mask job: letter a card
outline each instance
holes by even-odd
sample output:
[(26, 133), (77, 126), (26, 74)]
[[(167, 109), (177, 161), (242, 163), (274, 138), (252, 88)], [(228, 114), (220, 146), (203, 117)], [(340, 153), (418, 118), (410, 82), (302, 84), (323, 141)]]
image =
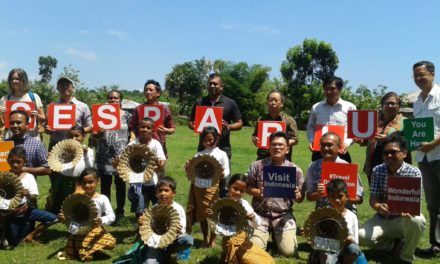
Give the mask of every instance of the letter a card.
[(377, 131), (378, 115), (377, 110), (348, 110), (347, 133), (347, 138), (353, 138), (368, 139), (374, 137)]
[(342, 179), (346, 184), (348, 193), (350, 198), (355, 198), (357, 194), (358, 172), (358, 165), (356, 164), (343, 163), (329, 162), (324, 162), (323, 160), (322, 165), (321, 183), (323, 183), (325, 187), (324, 196), (328, 195), (326, 190), (328, 182), (334, 179)]
[(272, 166), (264, 166), (263, 171), (263, 188), (264, 186), (263, 196), (265, 197), (282, 198), (295, 199), (295, 195), (294, 190), (296, 187), (296, 167)]
[(422, 142), (431, 142), (434, 138), (434, 122), (433, 117), (427, 117), (423, 118), (419, 118), (407, 119), (403, 120), (404, 124), (404, 136), (408, 142), (408, 150), (410, 151), (415, 150), (420, 147)]
[(258, 148), (268, 149), (269, 147), (269, 138), (271, 134), (280, 131), (286, 132), (286, 123), (282, 121), (259, 121), (258, 124), (258, 135), (259, 141)]
[(203, 129), (206, 127), (211, 126), (216, 128), (220, 135), (222, 131), (223, 109), (223, 107), (216, 107), (200, 106), (196, 106), (195, 120), (194, 131), (197, 133), (202, 133)]
[(421, 178), (415, 177), (407, 177), (387, 176), (387, 206), (388, 204), (390, 214), (397, 215), (401, 215), (401, 213), (409, 213), (414, 216), (420, 215), (421, 205)]

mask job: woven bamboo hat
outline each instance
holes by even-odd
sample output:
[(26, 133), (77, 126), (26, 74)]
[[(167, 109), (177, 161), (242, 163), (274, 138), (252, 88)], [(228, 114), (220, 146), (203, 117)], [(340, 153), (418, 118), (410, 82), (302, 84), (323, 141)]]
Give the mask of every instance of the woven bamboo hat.
[(304, 226), (304, 230), (305, 236), (310, 243), (314, 243), (315, 237), (319, 237), (328, 238), (340, 241), (340, 245), (342, 249), (343, 241), (348, 237), (348, 231), (347, 224), (344, 218), (341, 213), (334, 208), (324, 207), (315, 210), (311, 213), (306, 221)]
[(208, 154), (199, 155), (194, 157), (187, 162), (187, 166), (185, 168), (188, 179), (194, 184), (196, 178), (206, 179), (210, 179), (213, 186), (217, 182), (224, 176), (224, 172), (222, 167), (220, 163), (217, 159), (212, 156)]
[(62, 211), (65, 218), (64, 222), (72, 234), (81, 235), (85, 235), (93, 228), (94, 224), (94, 219), (98, 216), (98, 212), (94, 201), (87, 195), (78, 193), (75, 193), (68, 196), (64, 201), (62, 207)]
[(143, 173), (144, 177), (144, 182), (147, 182), (151, 180), (157, 167), (158, 160), (155, 154), (147, 145), (143, 144), (134, 144), (126, 147), (119, 159), (117, 168), (119, 175), (125, 182), (129, 182), (130, 176), (133, 174)]
[(59, 142), (54, 146), (49, 154), (48, 160), (48, 164), (51, 169), (56, 172), (62, 172), (68, 169), (74, 168), (81, 159), (83, 155), (83, 149), (80, 143), (73, 139), (68, 139)]
[(223, 198), (215, 202), (212, 207), (213, 213), (212, 221), (214, 222), (215, 226), (215, 233), (226, 236), (231, 236), (236, 234), (241, 231), (245, 230), (248, 225), (247, 220), (247, 213), (245, 209), (242, 204), (235, 200), (230, 198)]
[(158, 205), (144, 211), (143, 217), (145, 218), (144, 224), (139, 227), (139, 231), (141, 238), (147, 246), (154, 248), (165, 248), (171, 244), (176, 239), (179, 234), (180, 224), (180, 218), (178, 213), (173, 207), (166, 205)]
[(15, 174), (8, 172), (0, 172), (0, 214), (6, 214), (10, 213), (13, 209), (17, 208), (22, 202), (23, 196), (23, 187), (19, 178)]

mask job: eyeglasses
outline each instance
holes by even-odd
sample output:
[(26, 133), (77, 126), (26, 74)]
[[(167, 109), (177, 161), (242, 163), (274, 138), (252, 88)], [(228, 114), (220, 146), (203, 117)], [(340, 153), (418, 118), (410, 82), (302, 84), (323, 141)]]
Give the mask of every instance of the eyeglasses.
[(398, 103), (394, 102), (385, 102), (384, 101), (383, 106), (395, 107), (394, 106), (398, 105)]
[(384, 149), (383, 154), (386, 156), (391, 154), (393, 156), (397, 155), (399, 153), (403, 151), (401, 150), (385, 150)]
[(422, 78), (427, 76), (432, 74), (429, 72), (423, 72), (425, 73), (415, 74), (412, 76), (414, 79), (418, 78)]
[(117, 100), (121, 98), (117, 97), (108, 97), (108, 99), (116, 99)]

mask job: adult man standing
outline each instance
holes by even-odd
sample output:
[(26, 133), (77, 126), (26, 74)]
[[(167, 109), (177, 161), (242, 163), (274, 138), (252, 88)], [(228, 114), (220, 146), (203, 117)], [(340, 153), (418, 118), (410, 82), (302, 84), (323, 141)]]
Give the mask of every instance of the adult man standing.
[(47, 161), (47, 153), (44, 144), (37, 138), (30, 136), (28, 132), (29, 119), (29, 115), (25, 111), (19, 110), (14, 110), (9, 114), (9, 118), (10, 130), (13, 136), (5, 140), (8, 141), (13, 141), (15, 146), (21, 146), (25, 149), (26, 153), (26, 163), (22, 170), (35, 176), (44, 175), (48, 175), (51, 171), (49, 168)]
[(434, 83), (435, 68), (432, 62), (426, 61), (421, 61), (413, 64), (413, 76), (415, 84), (419, 87), (421, 91), (413, 106), (414, 118), (430, 117), (434, 117), (434, 140), (430, 142), (426, 142), (422, 143), (416, 154), (416, 159), (422, 174), (422, 180), (430, 219), (429, 236), (430, 248), (423, 250), (423, 253), (430, 255), (437, 255), (440, 251), (440, 145), (440, 87)]
[(309, 149), (313, 152), (312, 157), (312, 162), (320, 158), (321, 158), (320, 151), (312, 151), (316, 127), (318, 125), (338, 125), (345, 126), (344, 144), (339, 151), (340, 153), (340, 157), (350, 163), (351, 163), (351, 158), (347, 148), (352, 144), (352, 139), (347, 138), (347, 116), (349, 110), (356, 110), (356, 106), (350, 102), (341, 99), (341, 95), (343, 86), (343, 81), (341, 78), (334, 76), (330, 76), (323, 80), (323, 85), (325, 100), (317, 103), (312, 107), (307, 125), (307, 135), (309, 142)]
[[(224, 88), (220, 75), (216, 73), (211, 73), (208, 78), (208, 96), (202, 98), (196, 101), (196, 103), (193, 107), (188, 125), (190, 129), (194, 130), (194, 125), (196, 109), (196, 106), (204, 106), (221, 107), (223, 108), (222, 127), (221, 135), (217, 146), (224, 151), (225, 151), (230, 161), (232, 156), (232, 150), (230, 142), (230, 131), (236, 131), (241, 129), (243, 125), (239, 108), (234, 100), (224, 95), (222, 95)], [(220, 180), (220, 197), (224, 197), (226, 193), (225, 185), (225, 179)], [(199, 140), (198, 151), (203, 150), (203, 146), (201, 136)]]
[[(322, 158), (311, 163), (307, 171), (306, 184), (306, 196), (308, 201), (316, 201), (316, 208), (331, 206), (327, 198), (323, 196), (326, 187), (321, 183), (322, 167), (322, 162), (348, 163), (345, 160), (341, 159), (338, 155), (340, 147), (340, 137), (336, 133), (328, 132), (321, 137), (320, 144), (320, 150)], [(352, 211), (356, 211), (354, 204), (361, 204), (363, 201), (363, 188), (358, 174), (357, 193), (357, 197), (348, 197), (348, 201), (345, 206)]]
[(270, 135), (270, 157), (253, 162), (249, 168), (247, 184), (247, 193), (253, 196), (252, 201), (252, 206), (257, 214), (261, 217), (262, 223), (254, 231), (250, 241), (266, 250), (270, 232), (274, 233), (275, 242), (281, 254), (287, 257), (296, 255), (298, 247), (296, 236), (296, 225), (292, 210), (292, 207), (294, 203), (294, 199), (281, 198), (263, 197), (263, 170), (265, 166), (271, 166), (296, 167), (296, 188), (291, 190), (295, 195), (295, 201), (299, 203), (303, 202), (303, 195), (300, 191), (304, 182), (304, 175), (299, 167), (286, 159), (286, 155), (289, 151), (288, 138), (284, 132), (276, 132)]
[(384, 141), (384, 163), (375, 167), (372, 173), (370, 195), (370, 205), (378, 214), (369, 219), (359, 231), (359, 236), (360, 244), (366, 246), (386, 250), (399, 249), (398, 245), (394, 245), (396, 239), (403, 239), (403, 245), (400, 250), (399, 255), (401, 263), (411, 263), (415, 260), (414, 252), (423, 234), (426, 222), (423, 215), (413, 216), (408, 213), (404, 212), (399, 216), (390, 215), (389, 208), (387, 202), (387, 179), (393, 177), (413, 177), (420, 178), (421, 176), (419, 169), (403, 161), (407, 153), (407, 143), (404, 137), (397, 134), (393, 134)]
[[(60, 99), (56, 104), (76, 104), (76, 114), (75, 119), (76, 125), (82, 127), (85, 133), (88, 133), (92, 131), (92, 124), (91, 113), (89, 108), (86, 104), (82, 102), (77, 100), (74, 96), (74, 82), (70, 78), (66, 77), (60, 77), (57, 82), (57, 89), (59, 93)], [(46, 131), (50, 136), (49, 148), (49, 152), (55, 144), (63, 140), (68, 138), (69, 132), (68, 130), (62, 131), (54, 131), (50, 126), (46, 125)]]

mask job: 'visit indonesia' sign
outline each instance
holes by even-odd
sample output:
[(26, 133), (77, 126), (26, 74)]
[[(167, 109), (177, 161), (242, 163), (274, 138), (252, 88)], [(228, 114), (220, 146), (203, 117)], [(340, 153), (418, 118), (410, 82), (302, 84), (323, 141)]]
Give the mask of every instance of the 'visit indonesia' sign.
[(434, 138), (434, 124), (433, 117), (428, 117), (424, 118), (404, 119), (404, 136), (408, 142), (408, 150), (411, 151), (419, 148), (422, 142), (431, 142)]
[(259, 121), (258, 124), (258, 137), (259, 139), (258, 148), (268, 149), (270, 144), (269, 140), (270, 134), (280, 131), (286, 132), (286, 123), (282, 121)]
[(216, 107), (200, 106), (196, 106), (194, 129), (195, 132), (200, 134), (203, 130), (206, 127), (211, 126), (216, 128), (220, 135), (222, 131), (223, 111), (223, 107)]
[(388, 206), (390, 214), (396, 215), (400, 215), (402, 213), (409, 213), (414, 216), (420, 215), (421, 187), (421, 178), (412, 177), (408, 177), (388, 176), (387, 181), (387, 201), (386, 203)]
[(357, 194), (358, 170), (358, 165), (356, 164), (343, 163), (329, 162), (322, 162), (322, 170), (321, 181), (325, 186), (324, 196), (327, 196), (327, 190), (326, 192), (327, 185), (331, 180), (336, 179), (342, 179), (346, 184), (349, 197), (355, 198)]
[(296, 187), (296, 167), (272, 166), (265, 166), (263, 169), (263, 187), (264, 185), (263, 196), (265, 197), (282, 198), (295, 199), (295, 194), (294, 190)]

